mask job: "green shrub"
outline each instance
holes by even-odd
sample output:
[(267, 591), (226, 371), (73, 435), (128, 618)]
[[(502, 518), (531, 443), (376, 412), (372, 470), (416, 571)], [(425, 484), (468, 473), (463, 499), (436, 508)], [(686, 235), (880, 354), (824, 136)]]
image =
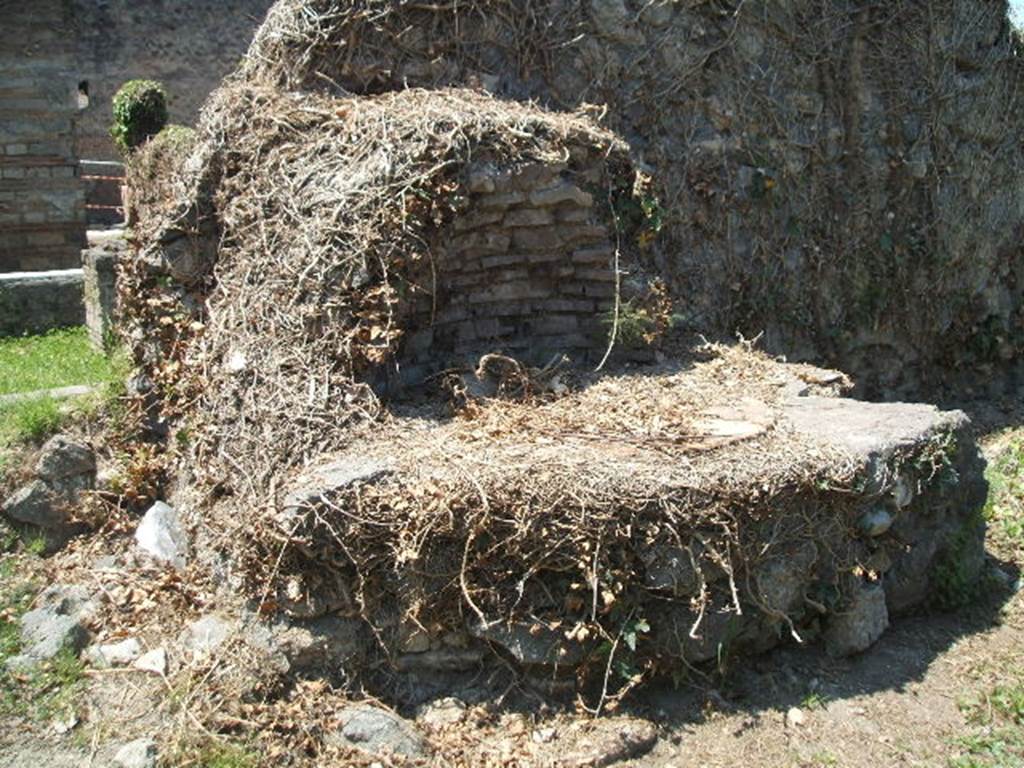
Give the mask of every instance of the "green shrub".
[(167, 95), (162, 85), (158, 82), (146, 80), (133, 80), (124, 84), (115, 95), (113, 101), (113, 110), (114, 122), (111, 128), (111, 135), (122, 152), (127, 154), (158, 134), (168, 123)]

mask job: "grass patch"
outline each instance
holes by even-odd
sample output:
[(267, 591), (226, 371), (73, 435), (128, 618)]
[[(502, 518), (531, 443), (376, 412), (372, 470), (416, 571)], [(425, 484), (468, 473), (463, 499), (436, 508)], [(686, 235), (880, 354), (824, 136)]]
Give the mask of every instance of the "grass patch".
[(42, 390), (77, 384), (94, 385), (96, 392), (67, 400), (57, 400), (48, 396), (18, 400), (0, 404), (0, 478), (3, 477), (17, 445), (40, 442), (60, 430), (68, 420), (88, 417), (105, 408), (109, 408), (123, 391), (123, 383), (130, 367), (127, 355), (119, 349), (108, 355), (97, 352), (89, 345), (86, 328), (60, 329), (40, 336), (0, 338), (0, 395)]
[(1011, 560), (1019, 565), (1024, 564), (1024, 430), (1018, 430), (1011, 438), (998, 457), (991, 462), (987, 471), (987, 478), (990, 484), (990, 491), (984, 512), (989, 528), (989, 545), (998, 556)]
[(1010, 675), (1010, 680), (996, 686), (984, 696), (964, 707), (974, 731), (969, 735), (958, 738), (955, 742), (955, 747), (959, 753), (949, 760), (950, 768), (1021, 768), (1024, 764), (1024, 675), (1019, 668)]
[(98, 384), (108, 380), (110, 367), (107, 357), (90, 346), (87, 329), (83, 327), (55, 330), (42, 335), (0, 338), (0, 395), (48, 389), (80, 384)]
[(255, 751), (240, 744), (222, 741), (216, 741), (209, 736), (189, 744), (180, 743), (173, 752), (169, 764), (176, 765), (194, 765), (206, 768), (259, 768), (262, 764), (260, 757)]

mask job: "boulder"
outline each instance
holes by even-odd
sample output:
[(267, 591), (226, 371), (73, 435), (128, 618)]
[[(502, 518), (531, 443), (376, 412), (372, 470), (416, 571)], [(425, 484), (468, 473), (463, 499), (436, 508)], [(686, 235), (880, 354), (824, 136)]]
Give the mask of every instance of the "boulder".
[(74, 507), (81, 492), (94, 487), (96, 475), (95, 456), (90, 448), (63, 435), (57, 435), (50, 439), (41, 449), (35, 468), (35, 477), (2, 502), (3, 508), (9, 519), (39, 528), (45, 535), (48, 549), (53, 550), (61, 546), (81, 528), (73, 520)]

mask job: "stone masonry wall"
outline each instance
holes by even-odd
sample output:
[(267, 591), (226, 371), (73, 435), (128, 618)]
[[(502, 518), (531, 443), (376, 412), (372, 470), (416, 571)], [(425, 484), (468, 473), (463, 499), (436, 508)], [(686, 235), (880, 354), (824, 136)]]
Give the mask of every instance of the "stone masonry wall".
[(403, 352), (405, 363), (421, 367), (455, 361), (475, 363), (478, 355), (489, 352), (507, 353), (532, 364), (544, 365), (556, 354), (567, 354), (576, 362), (591, 361), (605, 349), (608, 327), (601, 319), (608, 316), (614, 301), (615, 275), (612, 266), (614, 251), (607, 226), (599, 222), (592, 195), (585, 190), (588, 173), (571, 174), (563, 164), (530, 164), (510, 171), (477, 165), (468, 174), (469, 201), (454, 221), (452, 236), (445, 241), (436, 266), (436, 280), (426, 275), (423, 280), (431, 295), (419, 299)]
[[(86, 214), (77, 160), (121, 160), (109, 136), (112, 96), (124, 81), (138, 77), (162, 80), (171, 95), (171, 120), (191, 124), (207, 95), (238, 62), (271, 1), (263, 0), (0, 0), (0, 272), (78, 268), (85, 241)], [(101, 200), (91, 207), (94, 213), (113, 213), (118, 201)], [(110, 224), (119, 216), (99, 216), (92, 223)]]
[(82, 116), (77, 147), (79, 157), (97, 160), (120, 160), (108, 133), (111, 117), (111, 98), (124, 81), (137, 78), (154, 79), (166, 84), (170, 97), (171, 122), (193, 124), (208, 93), (238, 64), (271, 2), (267, 0), (63, 0), (68, 12), (65, 17), (64, 34), (74, 42), (78, 80), (88, 83), (89, 103)]
[(0, 137), (0, 272), (77, 268), (79, 253), (85, 242), (84, 198), (73, 147), (74, 125), (77, 115), (77, 92), (72, 51), (60, 31), (64, 18), (63, 4), (57, 0), (39, 0), (30, 4), (0, 1)]

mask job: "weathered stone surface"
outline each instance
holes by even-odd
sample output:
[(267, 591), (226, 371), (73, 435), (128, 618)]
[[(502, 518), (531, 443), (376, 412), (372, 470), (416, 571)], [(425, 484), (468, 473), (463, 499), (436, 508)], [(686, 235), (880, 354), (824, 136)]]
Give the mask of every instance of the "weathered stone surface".
[(566, 639), (563, 634), (538, 624), (511, 624), (500, 623), (486, 627), (478, 625), (471, 628), (472, 635), (501, 647), (515, 658), (520, 664), (529, 665), (573, 666), (581, 662), (584, 657), (584, 647), (578, 643)]
[(8, 659), (8, 669), (23, 671), (53, 658), (66, 649), (76, 653), (84, 647), (88, 640), (88, 633), (81, 621), (81, 608), (75, 598), (57, 599), (57, 588), (51, 587), (50, 600), (41, 600), (41, 606), (28, 612), (21, 618), (20, 625), (21, 653)]
[(649, 752), (658, 743), (658, 729), (649, 721), (631, 717), (618, 717), (613, 719), (594, 721), (591, 727), (572, 735), (564, 745), (561, 738), (555, 739), (555, 765), (566, 768), (600, 768), (640, 757)]
[(601, 34), (619, 43), (627, 45), (638, 45), (644, 42), (644, 35), (636, 29), (632, 21), (632, 16), (626, 7), (624, 0), (590, 0), (588, 6), (595, 25)]
[(571, 183), (565, 182), (543, 189), (537, 189), (530, 192), (529, 199), (531, 204), (540, 207), (546, 207), (569, 203), (582, 208), (589, 208), (593, 203), (592, 196)]
[(83, 284), (86, 322), (89, 332), (89, 339), (95, 348), (103, 350), (114, 332), (114, 315), (116, 303), (116, 264), (124, 255), (127, 249), (127, 243), (120, 231), (116, 231), (121, 237), (110, 238), (101, 243), (93, 244), (93, 236), (90, 232), (90, 248), (82, 252)]
[(870, 537), (876, 537), (882, 535), (890, 529), (894, 521), (892, 514), (883, 507), (877, 507), (870, 510), (863, 515), (859, 522), (859, 527), (864, 535)]
[(509, 227), (534, 227), (547, 226), (554, 223), (554, 218), (550, 212), (542, 209), (523, 209), (509, 212), (504, 218), (503, 225)]
[(391, 471), (390, 462), (376, 457), (363, 456), (346, 458), (311, 468), (295, 479), (283, 499), (278, 520), (282, 528), (290, 532), (305, 520), (315, 504), (328, 500), (352, 486), (372, 484), (388, 476)]
[(129, 638), (118, 642), (91, 646), (86, 650), (85, 657), (94, 666), (101, 668), (125, 666), (135, 661), (142, 653), (142, 646), (136, 638)]
[(831, 618), (825, 633), (826, 648), (831, 655), (843, 656), (864, 651), (878, 640), (888, 627), (889, 623), (885, 592), (880, 584), (861, 587), (854, 595), (849, 605)]
[(47, 528), (59, 528), (67, 522), (67, 514), (59, 500), (56, 499), (46, 484), (39, 480), (34, 480), (20, 488), (3, 502), (3, 509), (10, 518), (19, 522)]
[(432, 730), (442, 730), (458, 724), (464, 721), (467, 715), (465, 702), (453, 697), (447, 697), (428, 703), (420, 708), (417, 717), (418, 724)]
[(158, 756), (157, 744), (151, 739), (142, 738), (135, 740), (124, 745), (117, 751), (114, 757), (114, 763), (117, 768), (156, 768)]
[(292, 669), (300, 670), (321, 669), (335, 669), (349, 665), (367, 653), (367, 639), (365, 635), (365, 625), (358, 619), (330, 615), (308, 621), (283, 623), (273, 628), (275, 648), (284, 655)]
[(422, 737), (410, 723), (392, 712), (369, 705), (354, 705), (341, 710), (338, 714), (339, 727), (324, 738), (328, 743), (357, 747), (370, 753), (385, 755), (390, 753), (412, 757), (424, 757), (427, 753), (427, 746)]
[(762, 607), (775, 614), (788, 614), (803, 604), (804, 593), (811, 580), (810, 572), (818, 557), (817, 546), (811, 541), (806, 541), (785, 551), (780, 552), (767, 561), (757, 566), (755, 570), (755, 580), (757, 588), (757, 597)]
[[(26, 333), (41, 333), (55, 328), (80, 325), (85, 321), (85, 309), (83, 299), (83, 277), (81, 269), (73, 268), (42, 272), (21, 272), (10, 274), (0, 274), (0, 335), (18, 335)], [(79, 249), (72, 245), (71, 249), (76, 255)]]
[(90, 448), (63, 435), (56, 435), (42, 447), (35, 470), (36, 478), (20, 488), (3, 502), (3, 510), (13, 520), (40, 528), (45, 536), (49, 551), (58, 548), (81, 529), (74, 521), (74, 509), (80, 493), (94, 486), (96, 473), (95, 458)]
[(186, 568), (188, 556), (188, 542), (177, 513), (172, 507), (161, 501), (156, 501), (147, 512), (135, 532), (135, 539), (139, 549), (159, 563), (170, 565), (179, 570)]
[(212, 614), (203, 617), (189, 624), (183, 632), (179, 640), (185, 648), (197, 657), (206, 657), (215, 652), (237, 631), (237, 623), (221, 616)]
[(42, 480), (51, 484), (70, 478), (85, 475), (94, 475), (96, 470), (95, 456), (91, 448), (64, 435), (56, 435), (46, 442), (41, 449), (37, 462), (36, 474)]
[(925, 441), (941, 433), (958, 430), (967, 424), (967, 418), (961, 411), (941, 411), (934, 406), (914, 403), (869, 403), (841, 398), (809, 396), (793, 398), (785, 406), (785, 417), (798, 432), (815, 436), (847, 451), (870, 473), (873, 486), (866, 489), (870, 492), (888, 488), (894, 479), (885, 472), (885, 465), (898, 450), (921, 445)]
[(485, 658), (485, 654), (482, 648), (441, 648), (417, 653), (403, 653), (395, 659), (395, 668), (401, 672), (441, 673), (446, 672), (461, 672), (470, 671), (479, 667)]
[(137, 670), (161, 676), (165, 675), (168, 669), (168, 658), (166, 649), (160, 647), (147, 652), (133, 662), (132, 667)]

